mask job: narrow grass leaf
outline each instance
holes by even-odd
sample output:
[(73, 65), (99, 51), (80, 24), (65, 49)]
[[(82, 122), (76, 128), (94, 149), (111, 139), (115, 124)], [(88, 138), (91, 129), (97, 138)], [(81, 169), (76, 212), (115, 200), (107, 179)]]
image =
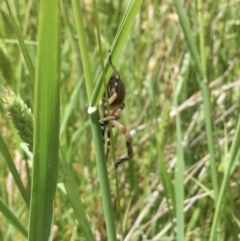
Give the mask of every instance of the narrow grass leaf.
[(81, 53), (81, 57), (84, 73), (86, 87), (88, 98), (89, 99), (90, 99), (93, 89), (93, 81), (91, 67), (88, 50), (89, 49), (87, 44), (86, 35), (84, 27), (83, 19), (80, 2), (77, 0), (72, 0), (72, 3), (74, 15), (77, 31), (80, 49)]
[(123, 227), (123, 233), (125, 233), (127, 225), (127, 221), (129, 217), (129, 213), (130, 209), (133, 196), (130, 197), (132, 198), (130, 198), (128, 203), (127, 208), (124, 215), (122, 227)]
[(27, 207), (29, 208), (30, 204), (30, 200), (28, 195), (24, 187), (18, 171), (17, 170), (12, 158), (9, 151), (7, 146), (0, 133), (0, 150), (2, 154), (5, 159), (7, 165), (12, 175), (19, 190), (24, 200)]
[(220, 220), (220, 216), (221, 208), (224, 196), (226, 196), (226, 188), (229, 184), (230, 171), (237, 155), (239, 150), (240, 136), (240, 117), (239, 115), (237, 126), (235, 132), (234, 139), (233, 139), (229, 155), (229, 157), (226, 168), (224, 174), (223, 180), (221, 186), (219, 196), (218, 198), (213, 221), (211, 228), (210, 237), (209, 241), (214, 241), (215, 239), (217, 226)]
[(11, 10), (10, 6), (8, 2), (8, 0), (5, 0), (7, 5), (8, 9), (13, 25), (16, 35), (18, 39), (19, 44), (27, 67), (33, 84), (34, 84), (35, 72), (34, 67), (28, 52), (22, 36), (21, 32), (19, 28), (16, 20)]
[(159, 134), (157, 137), (157, 142), (158, 142), (157, 146), (157, 150), (159, 163), (161, 177), (164, 187), (164, 191), (168, 197), (169, 199), (170, 205), (172, 205), (175, 199), (174, 196), (174, 192), (173, 185), (171, 179), (171, 177), (167, 170), (167, 166), (166, 161), (164, 157), (163, 151), (166, 140), (166, 132), (167, 126), (169, 122), (169, 113), (171, 106), (168, 100), (166, 102), (162, 111), (161, 116), (161, 121), (158, 126)]
[(190, 50), (192, 56), (196, 65), (196, 68), (200, 77), (200, 81), (198, 81), (203, 96), (204, 114), (205, 120), (208, 145), (208, 149), (210, 154), (211, 174), (214, 189), (215, 199), (214, 198), (216, 204), (218, 197), (219, 189), (218, 185), (218, 181), (216, 165), (215, 154), (213, 138), (212, 117), (212, 115), (210, 103), (210, 94), (206, 78), (203, 67), (202, 67), (200, 59), (197, 48), (193, 39), (189, 22), (187, 15), (183, 8), (182, 3), (180, 0), (174, 0), (174, 4), (181, 24), (182, 28)]
[(71, 95), (70, 100), (66, 108), (62, 122), (61, 121), (60, 135), (60, 137), (63, 132), (71, 115), (74, 110), (76, 102), (78, 97), (79, 91), (83, 83), (83, 78), (81, 78), (81, 79), (78, 83), (76, 87)]
[(74, 176), (70, 167), (68, 163), (65, 158), (63, 151), (60, 148), (60, 158), (63, 169), (64, 179), (64, 185), (66, 189), (68, 197), (69, 197), (71, 203), (74, 210), (74, 213), (79, 223), (79, 225), (81, 229), (86, 240), (90, 241), (94, 241), (95, 240), (93, 234), (91, 230), (91, 227), (88, 221), (86, 213), (83, 205), (81, 199), (79, 199), (79, 195), (76, 182), (75, 181), (73, 177)]
[[(184, 158), (182, 140), (182, 135), (181, 122), (180, 115), (181, 114), (177, 113), (176, 118), (176, 123), (177, 145), (177, 151), (176, 160), (177, 158), (175, 169), (174, 187), (175, 193), (175, 200), (176, 222), (176, 241), (180, 241), (184, 240), (184, 168), (185, 170), (184, 163)], [(178, 103), (177, 99), (179, 95), (181, 88), (181, 82), (179, 82), (179, 83), (176, 90), (175, 99), (175, 103), (178, 107)]]
[[(118, 59), (130, 33), (131, 29), (133, 25), (140, 8), (142, 3), (142, 0), (134, 0), (132, 1), (131, 1), (127, 10), (120, 24), (120, 26), (114, 39), (111, 48), (112, 56), (112, 60), (114, 63)], [(94, 89), (93, 95), (92, 95), (90, 103), (90, 107), (94, 107), (93, 108), (97, 106), (103, 93), (103, 83), (102, 78), (103, 78), (102, 74), (101, 74)], [(106, 79), (109, 79), (111, 75), (112, 71), (108, 66), (106, 60), (105, 64), (106, 70)]]
[[(99, 119), (99, 114), (96, 108), (90, 116), (91, 118), (91, 122), (93, 139), (96, 155), (96, 160), (99, 178), (100, 185), (102, 196), (104, 213), (107, 229), (108, 240), (116, 241), (116, 235), (115, 224), (111, 199), (109, 183), (107, 169), (106, 165), (104, 152), (102, 139), (102, 135), (100, 130)], [(79, 1), (72, 0), (72, 2), (79, 40), (79, 44), (81, 52), (81, 58), (82, 60), (85, 79), (86, 86), (88, 97), (89, 103), (92, 94), (93, 88), (93, 82), (90, 63), (88, 53), (88, 48), (86, 40), (86, 35), (83, 23), (83, 18), (81, 8)]]
[(26, 239), (28, 235), (27, 231), (20, 221), (15, 215), (8, 207), (0, 197), (0, 211), (3, 215), (17, 230), (18, 230)]
[(96, 161), (98, 172), (101, 191), (102, 195), (104, 212), (107, 228), (108, 238), (108, 240), (116, 241), (116, 235), (115, 222), (113, 213), (113, 209), (110, 192), (110, 188), (107, 169), (104, 150), (103, 146), (102, 135), (100, 128), (99, 121), (99, 115), (98, 111), (94, 111), (96, 112), (91, 113), (90, 118), (91, 116), (91, 124), (94, 144), (96, 157)]
[[(91, 117), (93, 138), (95, 148), (96, 156), (96, 161), (98, 170), (101, 189), (103, 196), (103, 203), (106, 220), (109, 240), (116, 240), (116, 234), (112, 206), (110, 193), (108, 176), (106, 166), (104, 151), (102, 140), (102, 136), (99, 123), (99, 114), (97, 110), (97, 106), (101, 97), (103, 93), (103, 74), (101, 74), (95, 87), (93, 94), (91, 98), (89, 112)], [(131, 28), (133, 24), (142, 2), (142, 0), (138, 1), (132, 1), (129, 5), (129, 7), (120, 25), (121, 27), (116, 36), (111, 47), (111, 51), (113, 62), (119, 57), (122, 49), (127, 40), (128, 35), (129, 36)], [(112, 71), (107, 65), (106, 79), (110, 79), (111, 71)]]

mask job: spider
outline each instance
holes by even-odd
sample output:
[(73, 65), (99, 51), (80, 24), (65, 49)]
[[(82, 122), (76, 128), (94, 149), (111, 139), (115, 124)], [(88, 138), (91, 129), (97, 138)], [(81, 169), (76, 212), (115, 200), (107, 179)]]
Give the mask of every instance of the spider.
[[(115, 66), (113, 65), (111, 57), (111, 53), (109, 51), (108, 56), (108, 62), (114, 71), (115, 75), (111, 77), (107, 85), (107, 93), (108, 99), (105, 98), (105, 94), (103, 94), (101, 106), (103, 113), (103, 118), (99, 121), (101, 125), (103, 141), (105, 145), (105, 130), (108, 129), (107, 136), (107, 143), (106, 158), (107, 160), (111, 144), (110, 141), (110, 136), (109, 121), (112, 125), (112, 127), (115, 127), (120, 131), (126, 136), (127, 156), (122, 158), (117, 159), (114, 163), (114, 167), (116, 168), (123, 162), (127, 161), (131, 159), (133, 155), (132, 144), (132, 139), (130, 134), (126, 128), (122, 124), (118, 122), (121, 113), (125, 106), (124, 100), (125, 98), (125, 88), (124, 84), (120, 78), (120, 75)], [(109, 104), (109, 114), (108, 116), (107, 104), (107, 100)]]

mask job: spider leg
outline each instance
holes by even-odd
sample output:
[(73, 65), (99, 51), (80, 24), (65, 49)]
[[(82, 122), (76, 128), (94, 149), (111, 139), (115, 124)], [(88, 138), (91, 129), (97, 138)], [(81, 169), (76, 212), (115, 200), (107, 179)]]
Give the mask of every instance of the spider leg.
[(109, 106), (110, 105), (116, 100), (118, 96), (116, 92), (108, 99)]
[(133, 154), (132, 145), (132, 139), (130, 134), (126, 128), (116, 120), (111, 120), (112, 125), (114, 126), (119, 130), (126, 136), (126, 140), (127, 152), (128, 156), (126, 157), (117, 159), (114, 163), (114, 167), (117, 169), (118, 166), (123, 162), (127, 161), (132, 158)]
[[(108, 100), (109, 107), (114, 101), (115, 101), (117, 97), (118, 97), (116, 91)], [(102, 110), (103, 108), (104, 114), (105, 115), (107, 115), (107, 104), (105, 99), (103, 99), (101, 105)]]
[(102, 134), (103, 144), (105, 147), (105, 134), (106, 126), (105, 125), (101, 123), (101, 128)]
[(107, 134), (107, 146), (106, 155), (105, 153), (106, 161), (108, 159), (109, 151), (110, 151), (111, 141), (110, 134), (110, 130), (108, 127)]
[(103, 144), (105, 148), (105, 132), (107, 128), (107, 142), (106, 140), (107, 144), (107, 147), (105, 155), (107, 161), (108, 157), (108, 156), (110, 149), (111, 144), (110, 135), (110, 130), (108, 126), (108, 123), (100, 123), (101, 125), (102, 134)]
[(120, 77), (120, 75), (116, 68), (113, 64), (112, 62), (112, 58), (111, 51), (109, 51), (108, 54), (108, 60), (110, 65), (113, 69), (116, 75), (116, 76)]
[(101, 124), (105, 125), (103, 124), (108, 123), (108, 121), (114, 120), (117, 118), (114, 116), (107, 116), (99, 120), (100, 124)]
[(116, 107), (112, 110), (111, 111), (113, 114), (114, 112), (114, 115), (106, 116), (100, 120), (98, 121), (102, 124), (106, 123), (106, 122), (114, 120), (118, 120), (120, 117), (120, 115), (125, 106), (125, 105), (123, 102), (122, 104)]

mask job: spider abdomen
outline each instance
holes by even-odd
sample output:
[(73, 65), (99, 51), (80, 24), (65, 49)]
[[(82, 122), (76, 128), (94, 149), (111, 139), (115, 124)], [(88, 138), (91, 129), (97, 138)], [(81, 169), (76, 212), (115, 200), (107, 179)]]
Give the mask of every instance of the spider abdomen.
[(112, 76), (109, 81), (108, 84), (107, 88), (108, 90), (108, 96), (109, 98), (114, 94), (116, 93), (117, 95), (116, 99), (109, 105), (112, 107), (119, 105), (123, 103), (125, 98), (125, 86), (122, 80), (119, 78), (115, 76)]

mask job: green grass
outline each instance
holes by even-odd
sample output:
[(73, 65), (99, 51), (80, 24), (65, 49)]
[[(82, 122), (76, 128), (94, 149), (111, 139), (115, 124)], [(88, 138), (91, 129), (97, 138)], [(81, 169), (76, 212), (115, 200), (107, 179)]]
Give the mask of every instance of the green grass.
[[(45, 240), (52, 235), (60, 240), (112, 240), (136, 241), (147, 240), (212, 240), (237, 240), (240, 232), (239, 171), (239, 99), (240, 72), (239, 57), (239, 7), (239, 1), (191, 1), (182, 7), (182, 1), (81, 1), (61, 1), (60, 15), (57, 2), (50, 8), (49, 2), (42, 0), (41, 4), (30, 1), (9, 1), (0, 3), (0, 87), (9, 86), (33, 111), (34, 121), (24, 116), (18, 117), (13, 125), (4, 106), (4, 101), (0, 102), (0, 240), (25, 240), (29, 233), (28, 240)], [(113, 167), (114, 159), (126, 154), (125, 137), (114, 128), (112, 132), (112, 151), (106, 163), (99, 121), (101, 114), (99, 104), (106, 84), (113, 71), (106, 62), (109, 49), (126, 87), (125, 107), (119, 120), (132, 134), (134, 155), (131, 161), (123, 164), (115, 171)], [(19, 126), (25, 125), (21, 118), (32, 121), (29, 127), (34, 126), (34, 158), (19, 136), (14, 126), (20, 122)], [(57, 164), (59, 160), (60, 183), (56, 186)], [(18, 106), (17, 111), (26, 111)]]

